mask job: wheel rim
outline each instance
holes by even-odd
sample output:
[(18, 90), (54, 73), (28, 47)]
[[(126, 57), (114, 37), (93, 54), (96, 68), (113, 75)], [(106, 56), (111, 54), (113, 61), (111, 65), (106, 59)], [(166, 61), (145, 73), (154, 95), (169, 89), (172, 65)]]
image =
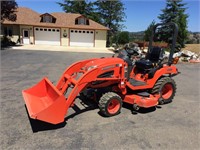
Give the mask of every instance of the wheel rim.
[(107, 109), (110, 114), (114, 114), (117, 113), (120, 107), (120, 102), (116, 99), (114, 99), (110, 101), (108, 105), (108, 108)]
[(167, 85), (166, 83), (162, 89), (161, 94), (162, 92), (162, 98), (166, 100), (167, 99), (168, 99), (172, 96), (173, 90), (173, 86), (172, 85), (168, 83)]

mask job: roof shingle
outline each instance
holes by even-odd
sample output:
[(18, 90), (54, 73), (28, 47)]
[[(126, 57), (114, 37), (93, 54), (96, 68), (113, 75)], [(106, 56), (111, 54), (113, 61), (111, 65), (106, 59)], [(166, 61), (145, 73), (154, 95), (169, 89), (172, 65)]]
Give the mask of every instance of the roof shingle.
[(31, 9), (24, 7), (19, 7), (16, 12), (17, 16), (17, 20), (13, 22), (11, 21), (6, 20), (2, 23), (5, 24), (12, 24), (31, 25), (36, 26), (55, 27), (63, 27), (67, 28), (86, 29), (95, 29), (104, 30), (108, 30), (110, 29), (90, 19), (89, 20), (89, 25), (75, 25), (75, 19), (83, 15), (79, 14), (69, 13), (60, 12), (50, 13), (47, 14), (49, 14), (56, 18), (56, 22), (54, 23), (50, 23), (40, 22), (41, 20), (41, 15), (43, 15), (36, 12)]

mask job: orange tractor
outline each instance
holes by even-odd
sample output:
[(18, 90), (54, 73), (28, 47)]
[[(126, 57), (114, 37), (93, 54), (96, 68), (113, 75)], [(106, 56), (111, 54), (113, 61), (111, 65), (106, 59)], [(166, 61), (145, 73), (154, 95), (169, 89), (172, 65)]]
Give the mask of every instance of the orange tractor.
[[(128, 103), (132, 105), (135, 110), (137, 110), (141, 107), (146, 108), (153, 107), (159, 104), (163, 104), (171, 102), (176, 92), (176, 85), (172, 77), (179, 73), (177, 69), (173, 64), (173, 56), (178, 30), (177, 25), (173, 23), (166, 24), (156, 24), (152, 30), (152, 34), (147, 54), (145, 58), (135, 61), (130, 58), (135, 53), (134, 49), (130, 49), (122, 50), (117, 57), (107, 58), (97, 58), (79, 61), (73, 64), (64, 71), (56, 86), (53, 85), (52, 82), (45, 78), (36, 85), (28, 89), (22, 91), (29, 115), (31, 118), (54, 124), (57, 124), (63, 122), (69, 108), (73, 106), (76, 98), (79, 95), (86, 96), (91, 94), (86, 93), (92, 90), (92, 95), (90, 98), (96, 99), (101, 113), (105, 116), (113, 116), (119, 114), (123, 103)], [(153, 47), (152, 45), (154, 34), (158, 26), (166, 26), (173, 27), (172, 43), (168, 61), (163, 62), (163, 49), (157, 47)], [(105, 89), (98, 97), (98, 89)]]

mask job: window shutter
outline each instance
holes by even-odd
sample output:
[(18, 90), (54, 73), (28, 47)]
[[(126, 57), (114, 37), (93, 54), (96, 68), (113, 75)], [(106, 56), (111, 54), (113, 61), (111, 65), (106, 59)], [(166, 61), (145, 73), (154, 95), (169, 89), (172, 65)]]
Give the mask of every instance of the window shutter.
[(86, 22), (86, 25), (89, 25), (89, 20), (87, 18)]
[(75, 22), (75, 24), (78, 24), (78, 19), (76, 19)]

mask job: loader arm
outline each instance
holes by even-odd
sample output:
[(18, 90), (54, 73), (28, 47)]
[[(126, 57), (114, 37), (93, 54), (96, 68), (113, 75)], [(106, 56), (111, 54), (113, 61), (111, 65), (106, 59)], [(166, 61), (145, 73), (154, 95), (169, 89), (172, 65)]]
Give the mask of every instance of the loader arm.
[(88, 62), (96, 60), (97, 59), (87, 59), (89, 60), (85, 60), (77, 62), (73, 64), (65, 70), (61, 77), (60, 78), (56, 86), (57, 90), (58, 89), (63, 95), (65, 91), (66, 93), (66, 90), (68, 87), (70, 83), (70, 82), (74, 84), (76, 84), (75, 81), (74, 77), (73, 79), (73, 74), (75, 75), (79, 73), (85, 74), (84, 73), (85, 71), (81, 69), (88, 63)]
[[(86, 86), (94, 81), (107, 81), (111, 83), (114, 83), (115, 81), (124, 80), (124, 77), (122, 76), (124, 73), (124, 69), (120, 69), (125, 66), (123, 65), (125, 64), (124, 62), (122, 66), (122, 60), (117, 58), (118, 59), (113, 59), (113, 60), (106, 63), (102, 63), (102, 65), (96, 66), (96, 64), (93, 65), (97, 67), (95, 67), (90, 70), (87, 71), (87, 69), (85, 67), (88, 63), (100, 59), (93, 59), (81, 61), (76, 63), (72, 65), (67, 69), (66, 69), (58, 82), (57, 86), (56, 87), (63, 95), (66, 93), (69, 87), (73, 87), (72, 90), (68, 96), (66, 100), (66, 112), (65, 112), (67, 115), (67, 109), (68, 111), (69, 107), (73, 105), (74, 101), (77, 96)], [(99, 75), (107, 71), (111, 71), (109, 70), (114, 70), (114, 75), (111, 77), (113, 78), (98, 78)], [(106, 67), (109, 66), (113, 66), (113, 62), (114, 62), (114, 65), (119, 64), (121, 64), (121, 66), (116, 67), (116, 66), (113, 68)], [(79, 74), (81, 76), (77, 79), (76, 79)]]

